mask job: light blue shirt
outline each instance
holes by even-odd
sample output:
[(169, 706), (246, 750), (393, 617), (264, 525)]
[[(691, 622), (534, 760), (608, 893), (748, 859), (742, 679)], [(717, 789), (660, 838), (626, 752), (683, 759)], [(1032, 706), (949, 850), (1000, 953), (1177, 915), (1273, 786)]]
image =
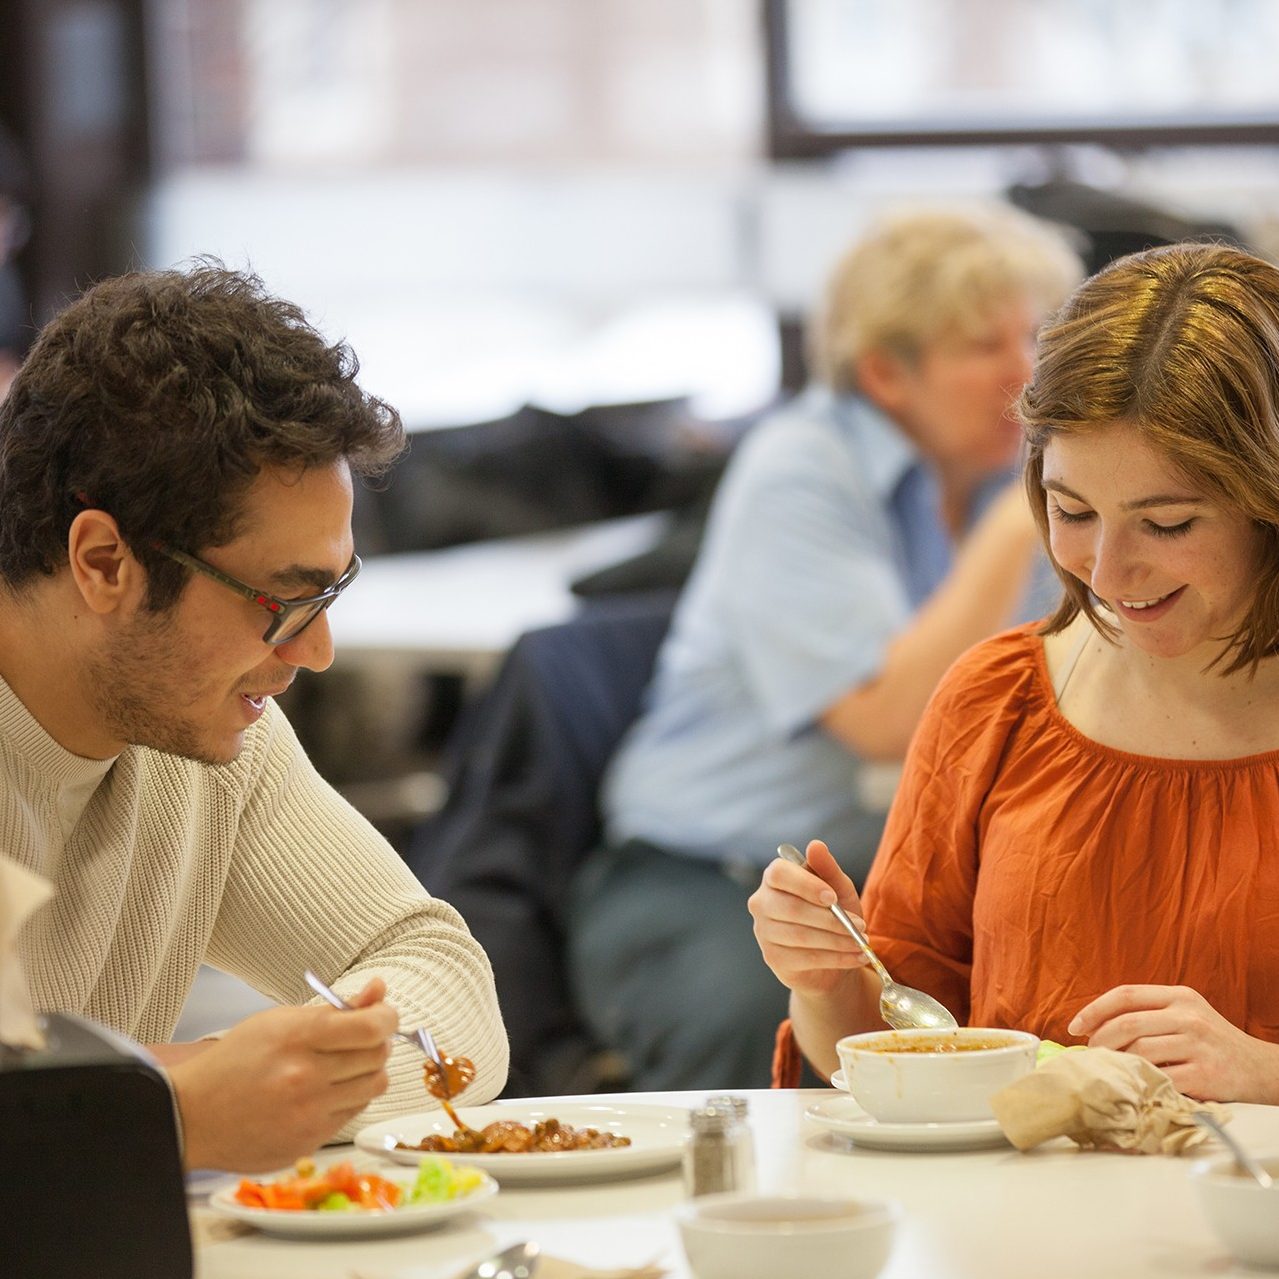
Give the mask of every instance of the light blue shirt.
[[(953, 548), (941, 519), (937, 481), (905, 436), (868, 401), (813, 390), (751, 431), (736, 451), (716, 497), (696, 566), (677, 608), (642, 715), (610, 765), (603, 791), (606, 836), (612, 845), (637, 838), (689, 856), (763, 866), (780, 842), (824, 838), (850, 865), (869, 860), (882, 818), (861, 800), (866, 764), (817, 726), (822, 713), (882, 668), (887, 648), (950, 570)], [(990, 481), (975, 506), (979, 511), (1008, 477)]]

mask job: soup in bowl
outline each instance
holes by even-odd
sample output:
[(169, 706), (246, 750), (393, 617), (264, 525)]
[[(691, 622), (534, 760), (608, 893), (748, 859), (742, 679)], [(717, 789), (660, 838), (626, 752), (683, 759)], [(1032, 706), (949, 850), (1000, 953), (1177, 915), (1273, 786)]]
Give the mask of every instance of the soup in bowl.
[(847, 1090), (870, 1116), (882, 1122), (961, 1122), (993, 1119), (989, 1096), (1034, 1069), (1039, 1039), (1028, 1032), (988, 1028), (963, 1027), (951, 1030), (876, 1031), (843, 1037), (836, 1046)]

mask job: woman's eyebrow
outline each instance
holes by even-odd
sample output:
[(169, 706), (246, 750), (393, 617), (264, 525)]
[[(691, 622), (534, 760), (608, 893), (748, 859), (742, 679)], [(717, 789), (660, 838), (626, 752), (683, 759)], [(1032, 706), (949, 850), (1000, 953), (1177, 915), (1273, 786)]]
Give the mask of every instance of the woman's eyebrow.
[[(1143, 510), (1166, 506), (1199, 505), (1205, 500), (1192, 494), (1156, 494), (1150, 496), (1121, 503), (1121, 509), (1128, 511)], [(1041, 483), (1041, 487), (1045, 490), (1059, 493), (1087, 505), (1089, 501), (1056, 479), (1046, 478)]]

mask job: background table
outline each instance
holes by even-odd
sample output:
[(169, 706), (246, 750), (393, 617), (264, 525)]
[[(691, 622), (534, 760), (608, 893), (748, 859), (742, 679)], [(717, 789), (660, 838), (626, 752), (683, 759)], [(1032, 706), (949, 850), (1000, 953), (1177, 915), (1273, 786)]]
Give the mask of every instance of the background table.
[[(1083, 1279), (1208, 1276), (1236, 1273), (1203, 1217), (1187, 1175), (1193, 1159), (1080, 1152), (1063, 1139), (1024, 1156), (1009, 1149), (935, 1154), (874, 1152), (849, 1146), (803, 1116), (806, 1106), (829, 1090), (749, 1092), (761, 1191), (831, 1193), (899, 1201), (903, 1215), (884, 1279)], [(361, 1242), (299, 1243), (252, 1234), (203, 1246), (198, 1253), (199, 1279), (449, 1279), (466, 1265), (508, 1243), (533, 1238), (545, 1252), (602, 1268), (659, 1261), (675, 1279), (689, 1279), (672, 1211), (686, 1201), (680, 1174), (676, 1170), (633, 1180), (503, 1189), (495, 1198), (437, 1231)], [(1235, 1106), (1233, 1129), (1257, 1150), (1279, 1150), (1279, 1107)], [(665, 1093), (574, 1098), (616, 1104), (698, 1105), (701, 1093)]]
[(338, 667), (381, 659), (399, 659), (415, 670), (451, 669), (467, 675), (484, 675), (524, 630), (565, 620), (580, 603), (569, 588), (574, 580), (652, 548), (671, 521), (669, 512), (656, 512), (546, 533), (466, 544), (434, 551), (369, 557), (351, 591), (329, 614)]

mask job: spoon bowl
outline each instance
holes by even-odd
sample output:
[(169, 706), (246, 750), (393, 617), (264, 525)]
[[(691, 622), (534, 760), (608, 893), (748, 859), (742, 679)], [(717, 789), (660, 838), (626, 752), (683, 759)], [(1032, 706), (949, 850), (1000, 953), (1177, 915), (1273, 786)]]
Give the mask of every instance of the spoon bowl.
[[(878, 1010), (886, 1024), (896, 1030), (917, 1029), (935, 1030), (957, 1028), (957, 1020), (940, 1002), (928, 994), (894, 981), (874, 952), (863, 932), (837, 902), (830, 906), (832, 912), (861, 948), (882, 983)], [(778, 856), (808, 870), (806, 858), (793, 844), (784, 843), (778, 846)]]

